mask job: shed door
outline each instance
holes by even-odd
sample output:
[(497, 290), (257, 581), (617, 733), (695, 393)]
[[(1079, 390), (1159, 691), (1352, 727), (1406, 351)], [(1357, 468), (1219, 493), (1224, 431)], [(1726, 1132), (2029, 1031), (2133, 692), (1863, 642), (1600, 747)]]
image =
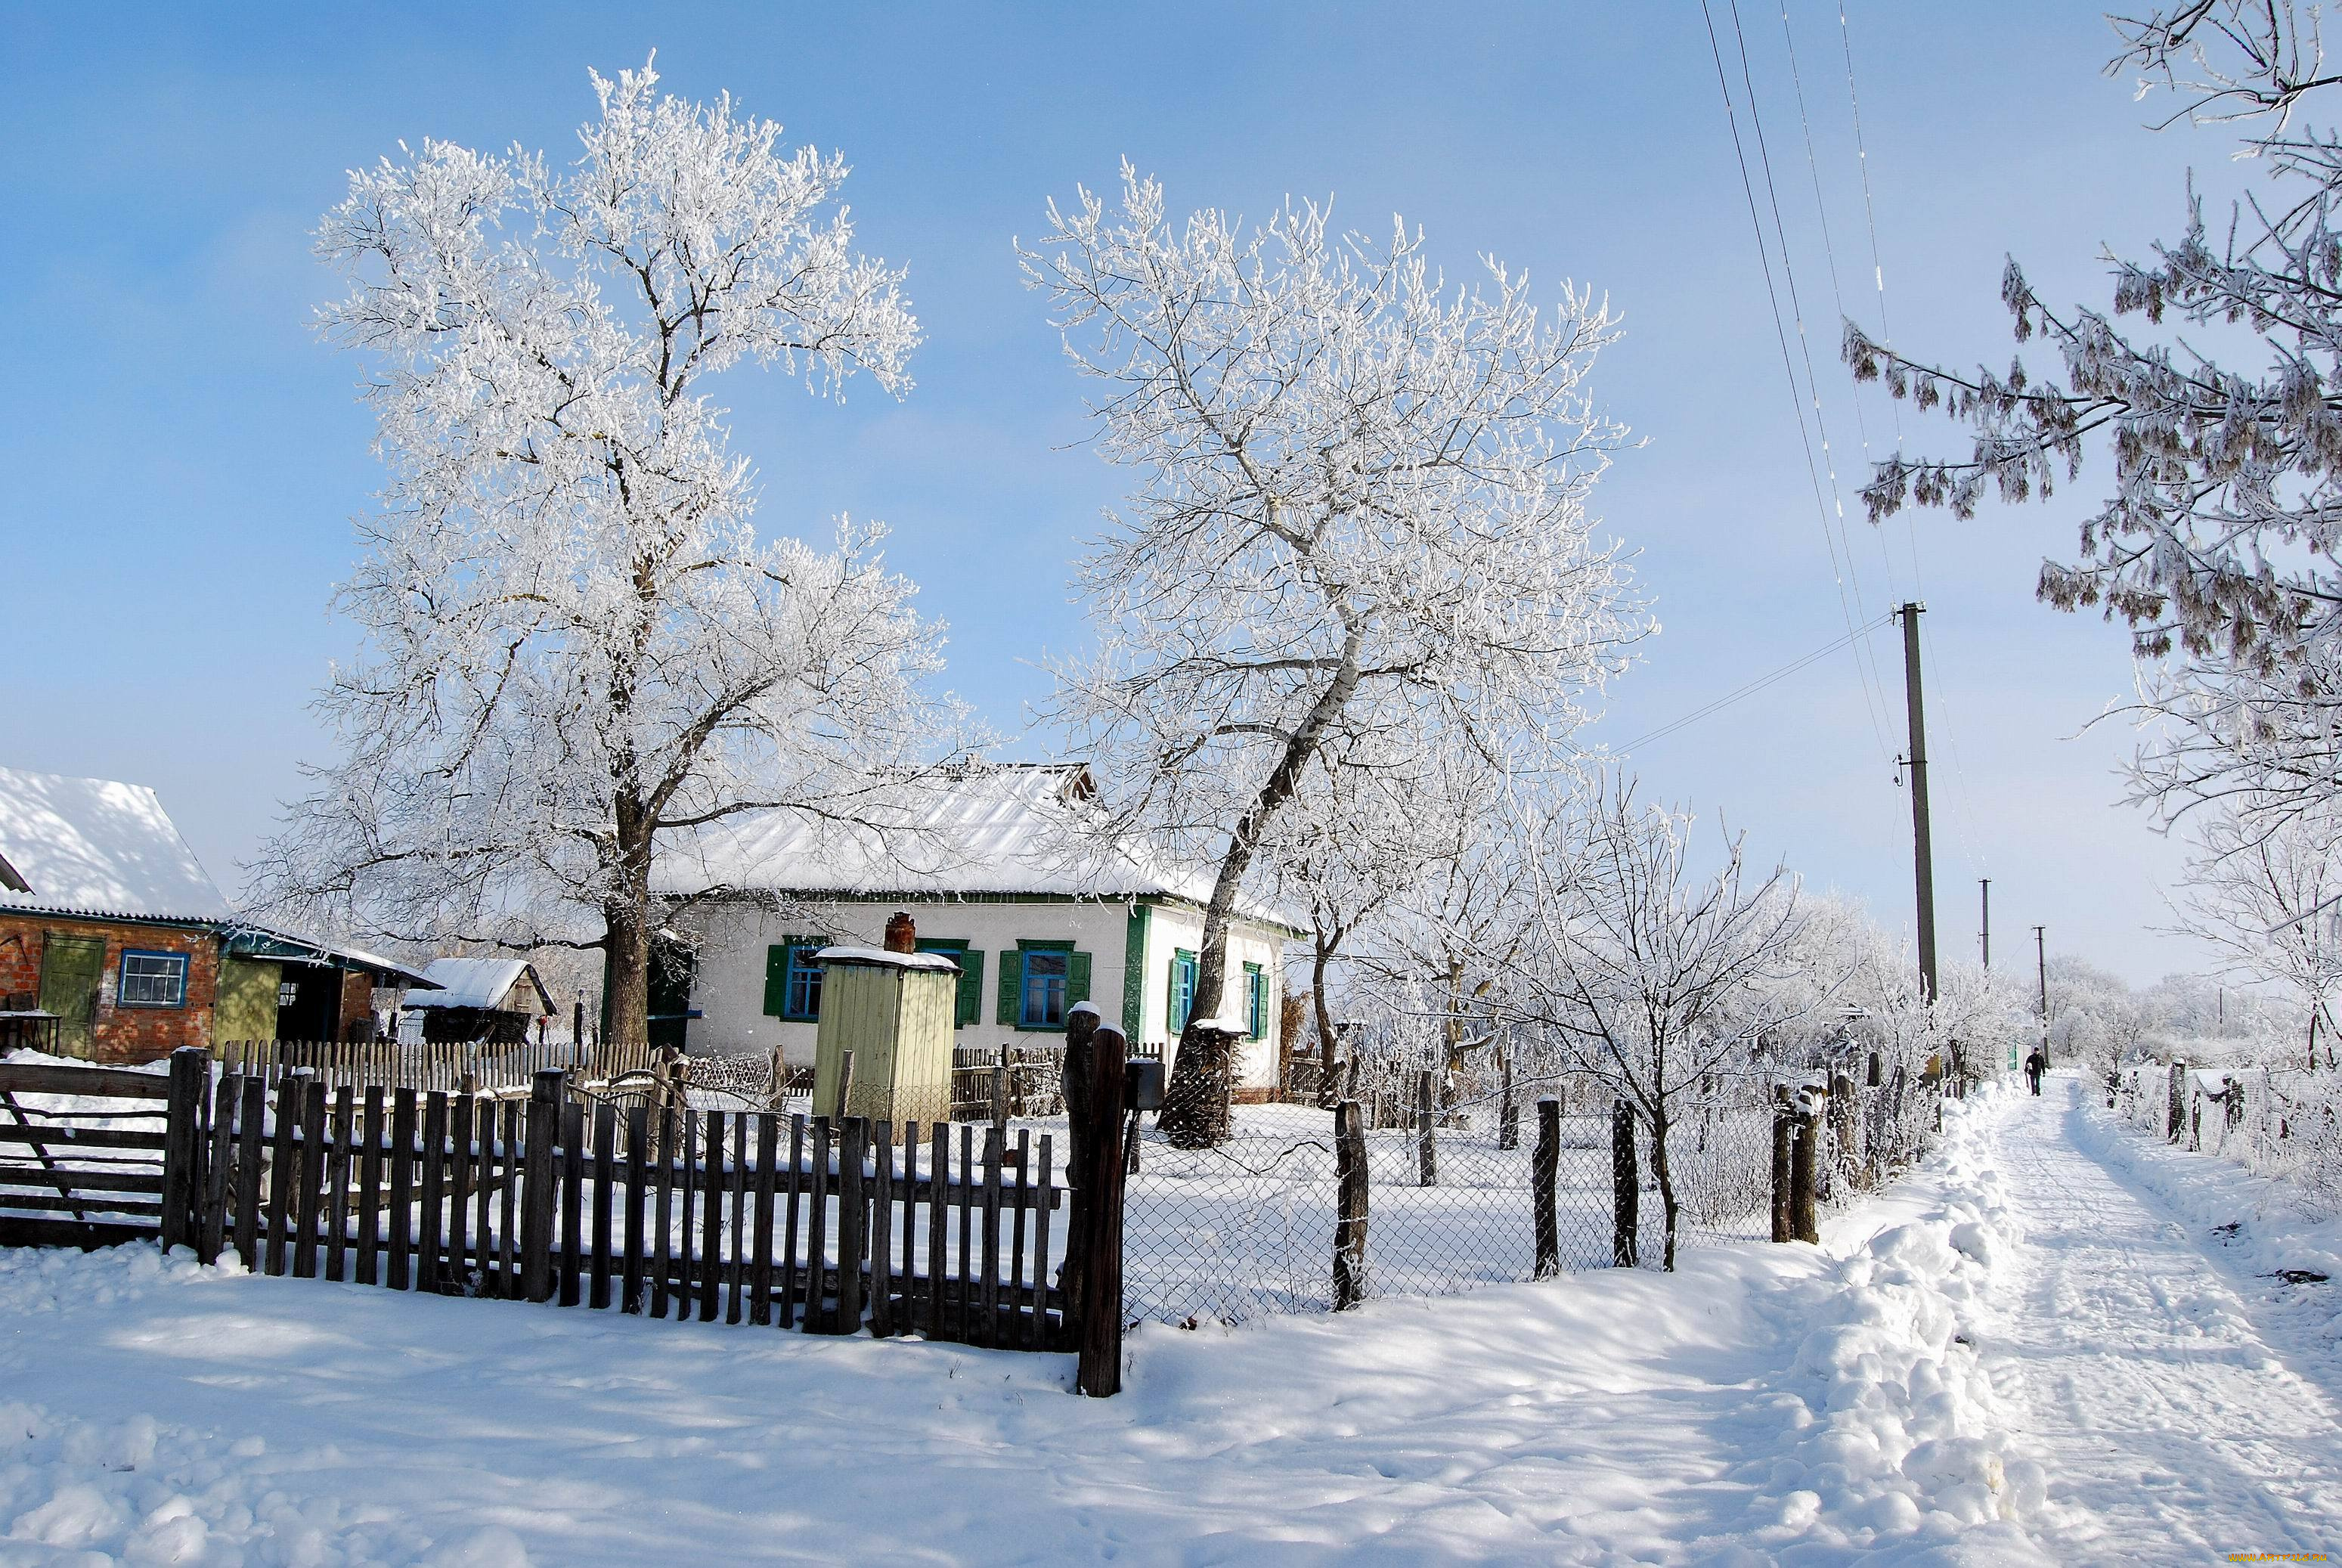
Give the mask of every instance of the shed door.
[(59, 1015), (58, 1049), (64, 1054), (86, 1058), (92, 1052), (95, 1017), (106, 949), (103, 939), (49, 934), (44, 940), (40, 998), (40, 1007)]

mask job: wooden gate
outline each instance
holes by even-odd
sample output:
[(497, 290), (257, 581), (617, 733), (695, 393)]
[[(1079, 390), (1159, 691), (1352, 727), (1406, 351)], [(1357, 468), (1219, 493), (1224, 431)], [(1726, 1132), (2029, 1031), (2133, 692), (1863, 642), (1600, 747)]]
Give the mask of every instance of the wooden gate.
[(162, 1237), (171, 1142), (168, 1114), (172, 1080), (148, 1073), (39, 1063), (0, 1063), (0, 1244), (94, 1247)]

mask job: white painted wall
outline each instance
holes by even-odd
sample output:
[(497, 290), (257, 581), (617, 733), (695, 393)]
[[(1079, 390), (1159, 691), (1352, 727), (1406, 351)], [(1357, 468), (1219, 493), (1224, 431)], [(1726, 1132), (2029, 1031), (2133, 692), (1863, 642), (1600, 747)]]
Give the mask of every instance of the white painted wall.
[[(1108, 1024), (1122, 1025), (1135, 1041), (1169, 1044), (1166, 1013), (1173, 951), (1200, 945), (1201, 913), (1178, 906), (1152, 906), (1138, 1020), (1122, 1020), (1129, 906), (1124, 903), (868, 902), (813, 904), (816, 918), (775, 915), (746, 905), (705, 909), (698, 918), (702, 934), (692, 1004), (704, 1016), (689, 1024), (686, 1037), (693, 1053), (728, 1055), (765, 1054), (778, 1042), (788, 1063), (811, 1064), (815, 1054), (816, 1025), (785, 1021), (763, 1014), (766, 957), (770, 945), (822, 924), (870, 945), (879, 944), (886, 921), (897, 908), (911, 914), (921, 938), (964, 939), (985, 954), (982, 1009), (977, 1023), (958, 1029), (955, 1042), (963, 1048), (1056, 1039), (1054, 1032), (1026, 1032), (996, 1022), (998, 979), (1004, 954), (1013, 956), (1019, 940), (1069, 940), (1092, 956), (1092, 998)], [(1243, 963), (1260, 964), (1270, 975), (1266, 1037), (1241, 1044), (1243, 1084), (1274, 1084), (1283, 982), (1281, 938), (1266, 930), (1239, 924), (1230, 937), (1230, 975), (1240, 976)], [(1241, 1007), (1240, 979), (1232, 982), (1226, 1009)]]

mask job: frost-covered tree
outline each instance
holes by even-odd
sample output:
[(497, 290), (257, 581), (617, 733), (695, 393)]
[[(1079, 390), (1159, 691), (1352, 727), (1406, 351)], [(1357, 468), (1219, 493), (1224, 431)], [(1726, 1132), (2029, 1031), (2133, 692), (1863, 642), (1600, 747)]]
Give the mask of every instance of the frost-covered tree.
[(1667, 1134), (1709, 1075), (1746, 1066), (1759, 1040), (1808, 1016), (1821, 997), (1796, 994), (1778, 984), (1795, 958), (1804, 919), (1796, 883), (1784, 867), (1751, 872), (1739, 837), (1726, 838), (1721, 865), (1704, 874), (1692, 864), (1686, 816), (1638, 804), (1632, 785), (1612, 783), (1587, 800), (1566, 833), (1552, 834), (1536, 847), (1538, 883), (1530, 936), (1508, 1004), (1520, 1023), (1568, 1041), (1577, 1065), (1609, 1081), (1643, 1124), (1665, 1215), (1665, 1267), (1675, 1266), (1681, 1202)]
[(2342, 777), (2342, 141), (2316, 120), (2339, 81), (2321, 55), (2316, 6), (2300, 13), (2289, 0), (2191, 0), (2116, 24), (2124, 46), (2107, 68), (2187, 100), (2166, 123), (2260, 122), (2245, 148), (2265, 177), (2264, 192), (2212, 221), (2191, 192), (2182, 235), (2142, 262), (2112, 257), (2111, 310), (2052, 308), (2012, 259), (2001, 285), (2018, 342), (2046, 338), (2062, 375), (2015, 360), (2007, 373), (1950, 371), (1878, 343), (1848, 321), (1844, 353), (1856, 372), (1927, 408), (1940, 404), (1975, 432), (1966, 460), (1890, 458), (1865, 491), (1874, 521), (1912, 502), (1969, 515), (1988, 492), (2018, 502), (2079, 476), (2086, 453), (2100, 448), (2111, 462), (2104, 505), (2084, 524), (2076, 558), (2043, 567), (2039, 596), (2066, 610), (2093, 605), (2127, 623), (2141, 664), (2141, 704), (2164, 726), (2135, 767), (2135, 791), (2172, 815), (2207, 797), (2249, 803), (2263, 818), (2323, 809)]
[(257, 867), (271, 898), (345, 928), (417, 944), (468, 939), (606, 948), (610, 1032), (622, 1040), (644, 1036), (654, 854), (677, 836), (745, 812), (785, 808), (846, 821), (880, 813), (888, 780), (943, 727), (917, 683), (938, 664), (935, 630), (912, 614), (910, 584), (883, 569), (876, 528), (841, 524), (830, 548), (757, 536), (751, 467), (732, 450), (710, 379), (746, 359), (804, 377), (810, 391), (838, 394), (857, 371), (899, 395), (918, 332), (894, 270), (857, 255), (838, 190), (848, 171), (839, 155), (781, 149), (777, 124), (659, 94), (650, 68), (592, 80), (601, 108), (566, 166), (518, 149), (495, 155), (439, 141), (356, 173), (317, 233), (317, 251), (349, 284), (321, 315), (325, 338), (363, 356), (387, 479), (377, 512), (360, 524), (368, 552), (338, 598), (367, 639), (358, 662), (335, 673), (320, 703), (343, 747)]
[(1166, 1134), (1193, 1146), (1226, 1136), (1230, 1056), (1205, 1024), (1221, 1008), (1228, 919), (1287, 812), (1303, 808), (1313, 765), (1337, 765), (1346, 744), (1382, 756), (1465, 734), (1492, 756), (1547, 749), (1582, 720), (1581, 700), (1616, 669), (1643, 625), (1613, 550), (1597, 541), (1585, 503), (1623, 433), (1592, 408), (1585, 378), (1615, 322), (1587, 294), (1566, 285), (1549, 313), (1536, 303), (1527, 280), (1492, 262), (1481, 285), (1449, 288), (1403, 225), (1386, 245), (1334, 232), (1323, 207), (1288, 205), (1260, 229), (1208, 210), (1167, 222), (1161, 186), (1125, 166), (1118, 208), (1085, 189), (1021, 257), (1030, 283), (1046, 295), (1069, 358), (1093, 385), (1100, 454), (1130, 473), (1130, 497), (1082, 562), (1077, 584), (1098, 634), (1096, 656), (1060, 665), (1055, 714), (1100, 760), (1113, 823), (1212, 873), (1193, 1016), (1176, 1054)]
[(2307, 1021), (2308, 1059), (2315, 1063), (2321, 1031), (2332, 1033), (2330, 1001), (2342, 983), (2342, 854), (2337, 854), (2335, 824), (2326, 814), (2288, 815), (2271, 826), (2255, 826), (2265, 816), (2247, 805), (2201, 820), (2197, 830), (2197, 852), (2188, 862), (2179, 909), (2182, 929), (2221, 954), (2234, 973), (2247, 980), (2282, 986), (2292, 994)]

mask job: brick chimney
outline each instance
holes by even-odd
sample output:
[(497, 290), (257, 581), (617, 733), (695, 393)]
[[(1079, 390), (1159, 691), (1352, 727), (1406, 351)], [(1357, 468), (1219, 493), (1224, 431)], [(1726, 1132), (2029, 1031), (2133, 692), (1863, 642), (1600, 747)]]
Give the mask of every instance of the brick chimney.
[(886, 951), (894, 953), (909, 954), (916, 952), (916, 927), (912, 917), (907, 912), (896, 912), (889, 919), (885, 929), (884, 946)]

